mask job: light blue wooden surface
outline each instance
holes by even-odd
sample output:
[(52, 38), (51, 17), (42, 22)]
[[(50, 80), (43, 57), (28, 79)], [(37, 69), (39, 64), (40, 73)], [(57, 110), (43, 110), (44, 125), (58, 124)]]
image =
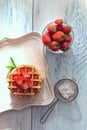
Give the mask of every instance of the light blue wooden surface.
[(13, 111), (15, 110), (5, 112), (0, 114), (0, 130), (54, 130), (87, 130), (87, 76), (87, 24), (87, 1), (85, 0), (52, 0), (0, 0), (0, 40), (5, 37), (8, 37), (13, 38), (21, 36), (32, 31), (36, 31), (40, 33), (41, 34), (43, 29), (45, 25), (57, 18), (62, 18), (72, 26), (74, 31), (74, 41), (72, 47), (72, 49), (65, 53), (57, 55), (58, 54), (54, 55), (48, 52), (46, 54), (46, 59), (49, 66), (49, 76), (53, 86), (56, 82), (58, 80), (62, 78), (69, 78), (74, 79), (77, 83), (79, 87), (79, 94), (76, 100), (71, 103), (67, 104), (62, 103), (58, 102), (55, 108), (48, 119), (46, 123), (42, 125), (39, 121), (41, 117), (47, 109), (50, 106), (38, 107), (29, 107), (19, 111)]

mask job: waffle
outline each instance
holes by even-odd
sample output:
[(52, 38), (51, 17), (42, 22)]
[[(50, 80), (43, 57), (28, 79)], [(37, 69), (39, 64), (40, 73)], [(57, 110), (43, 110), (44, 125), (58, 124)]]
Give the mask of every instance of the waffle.
[[(42, 83), (42, 77), (38, 70), (33, 66), (27, 65), (21, 65), (17, 67), (13, 70), (12, 71), (8, 76), (7, 79), (8, 85), (8, 89), (10, 89), (10, 90), (14, 95), (21, 96), (31, 96), (36, 94), (40, 92)], [(29, 86), (26, 88), (27, 87), (23, 88), (19, 88), (19, 87), (16, 83), (13, 77), (17, 75), (21, 75), (20, 70), (25, 70), (28, 74), (32, 83), (32, 86)]]

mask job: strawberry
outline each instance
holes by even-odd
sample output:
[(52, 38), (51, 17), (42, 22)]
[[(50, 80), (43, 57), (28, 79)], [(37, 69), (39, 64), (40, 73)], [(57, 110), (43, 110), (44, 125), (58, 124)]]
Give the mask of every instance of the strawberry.
[(63, 27), (63, 31), (66, 35), (67, 34), (71, 32), (71, 27), (68, 25), (67, 25)]
[(60, 42), (64, 40), (65, 38), (65, 36), (63, 32), (61, 31), (56, 31), (58, 32), (54, 33), (52, 37), (55, 41)]
[(47, 34), (50, 38), (52, 42), (52, 35), (55, 33), (51, 32), (47, 31), (45, 34), (46, 36)]
[(71, 42), (72, 40), (72, 36), (70, 34), (66, 34), (65, 37), (66, 41)]
[(70, 46), (70, 42), (66, 42), (66, 40), (63, 44), (62, 42), (60, 49), (63, 51), (69, 50)]
[(14, 76), (13, 78), (17, 85), (21, 85), (22, 84), (24, 79), (23, 76), (17, 75), (19, 76)]
[(27, 88), (32, 87), (33, 83), (32, 85), (32, 82), (30, 78), (26, 78), (22, 84), (21, 83), (20, 88), (25, 89), (29, 89)]
[(56, 19), (54, 22), (58, 25), (62, 25), (63, 21), (62, 19)]
[(60, 44), (58, 42), (54, 41), (53, 40), (50, 44), (49, 48), (53, 51), (55, 51), (59, 50), (60, 46)]
[(22, 89), (28, 89), (29, 86), (28, 85), (25, 81), (20, 87)]
[(51, 41), (51, 38), (46, 34), (42, 36), (42, 40), (44, 45), (48, 45)]
[(57, 31), (62, 31), (63, 29), (63, 25), (57, 25)]
[(24, 69), (20, 69), (20, 71), (23, 77), (26, 78), (31, 76), (28, 74), (28, 72)]
[(50, 37), (51, 39), (51, 36), (48, 30), (47, 32), (46, 30), (45, 35), (46, 35)]
[(19, 75), (17, 74), (15, 75), (13, 75), (12, 79), (16, 81), (16, 79), (17, 79)]
[(49, 25), (47, 28), (47, 30), (51, 33), (53, 33), (57, 31), (57, 29), (55, 25)]
[(32, 83), (31, 78), (25, 78), (24, 81), (30, 86), (32, 86)]
[(16, 84), (19, 89), (26, 89), (30, 87), (32, 87), (33, 83), (32, 85), (32, 82), (30, 78), (30, 75), (28, 74), (26, 70), (21, 68), (20, 70), (20, 74), (13, 75), (12, 79), (14, 80)]

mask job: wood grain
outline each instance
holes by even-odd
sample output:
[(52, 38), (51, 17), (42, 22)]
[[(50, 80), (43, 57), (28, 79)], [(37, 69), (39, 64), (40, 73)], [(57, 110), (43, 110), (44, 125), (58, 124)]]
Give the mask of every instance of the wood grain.
[(29, 108), (28, 108), (18, 111), (13, 110), (9, 111), (7, 111), (3, 113), (0, 114), (0, 130), (31, 130), (31, 109)]
[(26, 33), (31, 32), (32, 28), (32, 0), (17, 0), (19, 1), (15, 0), (1, 0), (0, 3), (0, 18), (1, 16), (0, 25), (1, 25), (0, 28), (0, 39), (5, 38), (3, 37), (8, 37), (13, 38), (21, 36), (25, 34)]

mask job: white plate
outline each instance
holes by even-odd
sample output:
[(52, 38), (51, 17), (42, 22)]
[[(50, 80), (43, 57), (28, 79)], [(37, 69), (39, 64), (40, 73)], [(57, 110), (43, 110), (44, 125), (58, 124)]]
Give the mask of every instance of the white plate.
[[(14, 109), (19, 110), (28, 106), (36, 106), (47, 105), (51, 103), (54, 98), (53, 87), (52, 87), (48, 77), (48, 67), (44, 58), (43, 53), (43, 45), (41, 39), (41, 35), (35, 32), (33, 32), (28, 34), (27, 34), (19, 38), (13, 39), (6, 38), (1, 41), (0, 44), (0, 112), (6, 111), (7, 110)], [(6, 67), (8, 65), (9, 65), (10, 58), (11, 56), (14, 60), (17, 66), (20, 65), (25, 64), (34, 65), (40, 72), (43, 75), (44, 79), (42, 86), (41, 92), (40, 93), (35, 95), (35, 96), (25, 98), (21, 97), (18, 97), (11, 94), (8, 88), (7, 89), (8, 84), (6, 80), (7, 73), (8, 71)]]

